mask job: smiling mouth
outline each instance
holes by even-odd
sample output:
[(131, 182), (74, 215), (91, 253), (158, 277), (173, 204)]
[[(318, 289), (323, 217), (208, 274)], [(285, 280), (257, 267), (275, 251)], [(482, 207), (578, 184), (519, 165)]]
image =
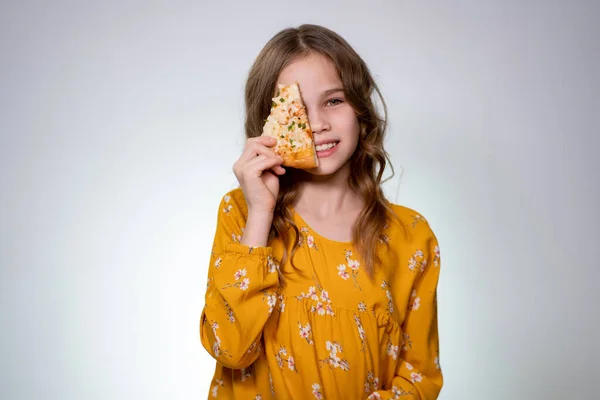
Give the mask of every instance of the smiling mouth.
[(340, 142), (334, 141), (336, 142), (331, 142), (323, 144), (317, 145), (315, 148), (317, 152), (326, 151), (336, 146)]

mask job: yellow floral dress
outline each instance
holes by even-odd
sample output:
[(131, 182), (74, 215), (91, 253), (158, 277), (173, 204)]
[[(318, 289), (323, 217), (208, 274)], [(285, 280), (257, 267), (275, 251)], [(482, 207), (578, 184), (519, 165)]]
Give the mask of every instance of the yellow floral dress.
[[(200, 335), (203, 346), (216, 360), (216, 369), (210, 386), (209, 399), (423, 399), (437, 399), (443, 382), (439, 359), (436, 292), (440, 269), (440, 256), (436, 237), (423, 217), (408, 208), (392, 205), (401, 222), (391, 219), (385, 233), (389, 248), (381, 252), (382, 264), (371, 279), (361, 267), (361, 261), (352, 243), (335, 241), (321, 236), (307, 225), (293, 209), (294, 220), (301, 232), (301, 245), (294, 257), (295, 270), (289, 262), (279, 267), (283, 249), (281, 241), (275, 240), (266, 247), (249, 247), (240, 243), (247, 213), (243, 192), (238, 188), (225, 195), (220, 204), (214, 245), (209, 268), (205, 302), (200, 322)], [(278, 268), (286, 278), (286, 284), (279, 286)]]

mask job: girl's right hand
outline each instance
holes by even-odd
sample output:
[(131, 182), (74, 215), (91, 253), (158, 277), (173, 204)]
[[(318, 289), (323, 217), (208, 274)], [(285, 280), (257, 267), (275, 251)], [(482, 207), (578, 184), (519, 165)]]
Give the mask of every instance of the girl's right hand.
[(247, 140), (245, 147), (239, 159), (234, 163), (233, 171), (240, 184), (246, 199), (249, 214), (257, 214), (272, 215), (274, 211), (279, 190), (279, 177), (276, 175), (281, 175), (285, 173), (285, 169), (281, 166), (283, 160), (272, 148), (278, 142), (275, 138), (267, 136), (259, 136)]

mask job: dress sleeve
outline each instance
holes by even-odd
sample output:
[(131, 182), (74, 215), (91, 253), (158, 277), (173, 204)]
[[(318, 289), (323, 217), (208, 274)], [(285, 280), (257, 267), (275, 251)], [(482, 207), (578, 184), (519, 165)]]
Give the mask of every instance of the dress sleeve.
[(232, 369), (246, 368), (257, 359), (261, 351), (260, 345), (263, 328), (272, 314), (277, 299), (276, 292), (279, 285), (278, 266), (272, 257), (272, 247), (250, 247), (240, 243), (245, 223), (243, 194), (235, 195), (231, 192), (222, 199), (219, 207), (216, 230), (209, 268), (205, 300), (200, 322), (200, 336), (203, 347), (221, 364)]
[(440, 271), (440, 255), (437, 239), (431, 230), (427, 228), (428, 232), (425, 241), (422, 261), (417, 264), (417, 270), (420, 275), (415, 279), (406, 316), (402, 325), (403, 337), (399, 364), (392, 382), (391, 390), (373, 392), (367, 399), (408, 399), (431, 400), (437, 399), (443, 384), (443, 378), (439, 361), (439, 342), (437, 318), (437, 287)]

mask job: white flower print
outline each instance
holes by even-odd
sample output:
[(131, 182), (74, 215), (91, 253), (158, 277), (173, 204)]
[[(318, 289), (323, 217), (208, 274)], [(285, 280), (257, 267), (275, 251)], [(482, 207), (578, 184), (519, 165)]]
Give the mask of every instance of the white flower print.
[(400, 389), (395, 386), (393, 386), (392, 389), (393, 399), (395, 400), (400, 398), (401, 396), (412, 395), (412, 391), (409, 391), (407, 392), (400, 388)]
[(412, 271), (416, 268), (417, 264), (417, 261), (413, 258), (411, 257), (409, 260), (408, 268)]
[(222, 258), (220, 257), (218, 258), (217, 259), (214, 264), (215, 268), (219, 268), (222, 262)]
[(420, 373), (414, 372), (410, 375), (412, 383), (419, 382), (423, 381), (422, 380), (422, 375)]
[(277, 295), (275, 294), (268, 293), (265, 291), (263, 291), (263, 300), (264, 300), (266, 296), (267, 305), (269, 306), (269, 312), (268, 310), (269, 315), (271, 314), (275, 307), (277, 302)]
[(325, 310), (326, 315), (334, 316), (335, 315), (331, 305), (326, 303)]
[(374, 392), (366, 399), (369, 400), (381, 400), (381, 395), (379, 393), (375, 392)]
[(212, 346), (213, 354), (216, 356), (214, 357), (218, 357), (221, 355), (221, 351), (219, 342), (215, 341)]
[(298, 373), (298, 370), (296, 369), (294, 360), (292, 356), (291, 355), (287, 358), (286, 358), (288, 355), (287, 350), (285, 346), (280, 346), (280, 348), (276, 354), (275, 357), (279, 368), (283, 370), (283, 367), (284, 363), (287, 363), (289, 369), (293, 371)]
[(295, 371), (295, 364), (294, 360), (292, 356), (289, 356), (288, 361), (288, 367), (290, 370)]
[(232, 210), (233, 206), (230, 204), (228, 205), (223, 208), (223, 212), (227, 214)]
[(360, 351), (364, 351), (365, 347), (365, 341), (366, 337), (364, 329), (360, 318), (358, 315), (354, 314), (354, 320), (357, 327), (358, 332), (362, 347)]
[(411, 272), (415, 272), (418, 266), (419, 267), (420, 265), (420, 270), (423, 271), (425, 267), (423, 265), (424, 262), (426, 265), (426, 260), (424, 259), (424, 255), (422, 250), (419, 249), (415, 251), (415, 253), (411, 257), (408, 262), (408, 267)]
[(402, 344), (402, 349), (404, 350), (408, 350), (412, 348), (412, 342), (409, 334), (407, 333), (403, 333)]
[(423, 220), (423, 217), (421, 215), (417, 214), (413, 216), (413, 220), (412, 227), (415, 228), (418, 223)]
[(259, 394), (257, 394), (254, 400), (263, 400), (263, 397)]
[(413, 369), (413, 368), (412, 364), (408, 363), (409, 362), (405, 362), (405, 367), (410, 371), (414, 370)]
[(219, 386), (224, 386), (224, 381), (220, 379), (215, 379), (214, 381), (215, 385), (212, 388), (212, 396), (216, 398), (218, 394), (218, 390)]
[(275, 395), (274, 385), (273, 382), (271, 373), (270, 370), (268, 374), (269, 378), (269, 382), (270, 392), (273, 398)]
[(218, 357), (221, 353), (220, 345), (221, 341), (218, 335), (217, 336), (217, 331), (219, 327), (218, 323), (216, 321), (212, 321), (211, 326), (215, 340), (214, 344), (213, 345), (213, 352), (216, 357)]
[(419, 309), (420, 305), (420, 297), (416, 297), (416, 298), (412, 304), (409, 307), (410, 310), (415, 310)]
[(354, 271), (358, 270), (359, 266), (360, 266), (360, 262), (356, 260), (350, 260), (352, 259), (348, 260), (348, 266)]
[(347, 266), (342, 264), (337, 267), (337, 268), (339, 272), (338, 273), (341, 278), (345, 280), (349, 279), (350, 275), (345, 271)]
[(247, 290), (249, 286), (250, 282), (249, 278), (245, 278), (241, 281), (239, 281), (242, 277), (246, 276), (247, 271), (245, 270), (247, 269), (241, 269), (234, 273), (234, 279), (238, 282), (228, 284), (223, 287), (223, 289), (232, 287), (236, 287), (243, 291)]
[(249, 347), (247, 351), (247, 354), (249, 354), (255, 351), (259, 353), (263, 350), (259, 341), (254, 341)]
[(394, 346), (390, 341), (387, 346), (387, 352), (388, 356), (390, 356), (395, 360), (397, 359), (399, 350), (399, 346)]
[(246, 269), (239, 269), (234, 275), (234, 277), (236, 281), (240, 279), (242, 277), (246, 276), (247, 273)]
[(365, 312), (367, 311), (367, 307), (365, 303), (364, 302), (360, 302), (358, 305), (358, 310), (361, 312)]
[(241, 235), (237, 235), (234, 233), (232, 233), (232, 241), (235, 243), (239, 243), (241, 241), (242, 237)]
[(440, 262), (440, 251), (439, 246), (436, 246), (434, 250), (434, 258), (433, 263), (434, 267), (438, 267)]
[[(223, 211), (225, 214), (229, 214), (229, 213), (233, 208), (234, 207), (230, 204), (225, 204)], [(224, 203), (229, 203), (231, 198), (230, 197), (229, 195), (225, 195), (223, 199)]]
[[(357, 278), (359, 271), (360, 263), (358, 260), (352, 259), (352, 251), (350, 250), (345, 250), (345, 255), (347, 266), (349, 267), (351, 271), (351, 275), (354, 281), (354, 286), (358, 288), (360, 290), (362, 290), (358, 282), (358, 278)], [(347, 277), (345, 278), (343, 276), (343, 279), (348, 279)], [(340, 267), (338, 267), (339, 271)]]
[(420, 271), (423, 272), (424, 272), (425, 268), (426, 268), (427, 260), (425, 259), (423, 259), (421, 263)]
[(213, 333), (214, 339), (215, 340), (212, 347), (213, 353), (215, 357), (219, 357), (219, 356), (223, 355), (231, 357), (227, 350), (223, 350), (221, 347), (221, 342), (220, 338), (217, 333), (219, 326), (217, 322), (215, 321), (211, 321), (210, 325)]
[(323, 400), (323, 395), (321, 392), (321, 388), (319, 384), (317, 383), (313, 383), (312, 388), (312, 393), (316, 399), (321, 400)]
[(301, 247), (306, 242), (309, 248), (310, 248), (314, 249), (318, 251), (318, 248), (313, 235), (309, 235), (309, 230), (307, 227), (303, 227), (298, 231), (300, 231), (300, 235), (299, 239), (298, 244)]
[(247, 379), (248, 378), (252, 376), (251, 371), (246, 371), (246, 368), (241, 368), (240, 373), (240, 380), (243, 382), (245, 382)]
[(224, 305), (226, 309), (229, 322), (231, 322), (231, 323), (235, 322), (235, 317), (234, 313), (232, 309), (226, 301), (224, 301)]
[(323, 316), (321, 315), (335, 316), (335, 314), (330, 304), (328, 304), (324, 305), (323, 303), (319, 302), (318, 302), (316, 306), (312, 306), (310, 311), (313, 313), (318, 313), (316, 314)]
[(306, 340), (309, 345), (313, 345), (312, 334), (310, 323), (307, 322), (304, 326), (299, 322), (298, 321), (299, 332), (300, 336)]
[(278, 295), (279, 305), (279, 310), (282, 314), (284, 312), (285, 308), (285, 299), (283, 295), (281, 294)]
[(388, 299), (388, 313), (393, 314), (395, 309), (393, 300), (389, 285), (387, 281), (383, 280), (381, 286), (382, 289), (386, 291), (386, 296)]
[[(310, 313), (316, 313), (321, 316), (324, 315), (335, 316), (331, 303), (328, 292), (321, 287), (316, 288), (315, 286), (310, 286), (307, 295), (303, 292), (298, 296), (296, 296), (297, 300), (310, 299), (318, 303), (315, 305), (311, 306)], [(317, 293), (317, 289), (320, 293), (320, 299)]]
[(267, 258), (268, 272), (271, 273), (276, 272), (278, 269), (279, 271), (279, 266), (273, 259), (270, 255)]
[(332, 368), (339, 368), (344, 371), (348, 371), (350, 368), (348, 361), (340, 358), (337, 354), (343, 352), (342, 346), (336, 341), (331, 342), (326, 340), (326, 349), (330, 352), (330, 356), (326, 358), (318, 361), (324, 364), (328, 364)]
[(318, 302), (314, 309), (315, 309), (318, 315), (325, 315), (325, 308), (323, 304), (324, 303)]
[[(371, 371), (369, 371), (365, 382), (365, 393), (369, 394), (370, 393), (376, 392), (379, 388), (379, 378), (374, 376), (374, 373)], [(376, 398), (378, 397), (374, 397), (372, 398)]]

